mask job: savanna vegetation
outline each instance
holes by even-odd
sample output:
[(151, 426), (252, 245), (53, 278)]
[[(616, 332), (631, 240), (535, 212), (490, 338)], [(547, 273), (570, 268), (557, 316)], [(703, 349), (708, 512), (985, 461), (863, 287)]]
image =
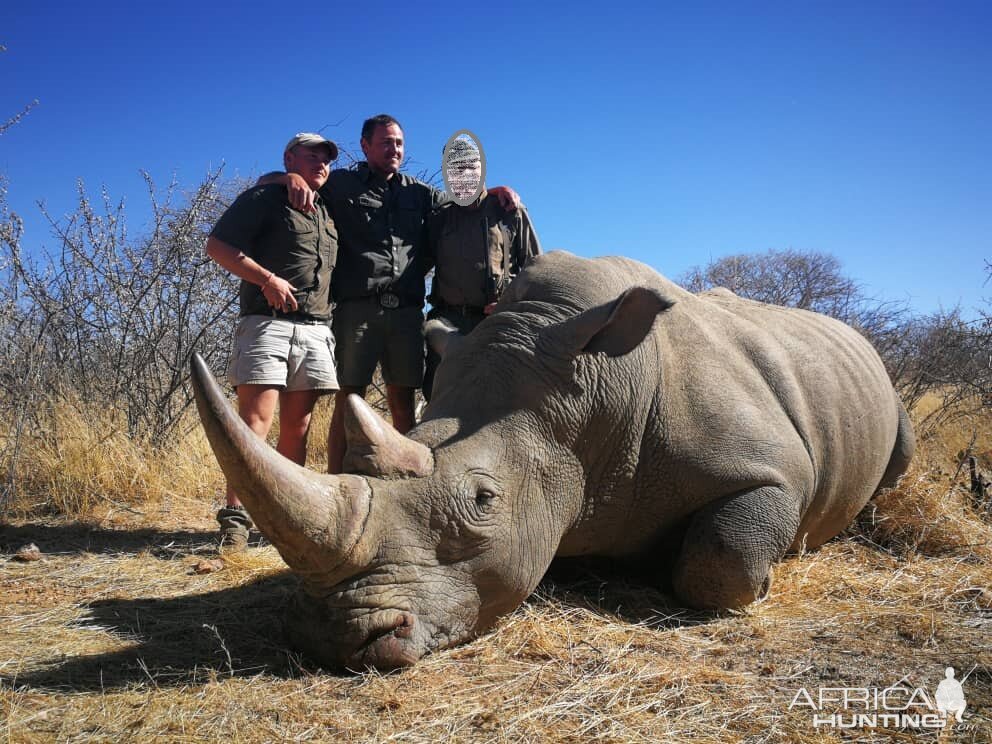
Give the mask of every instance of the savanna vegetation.
[[(600, 565), (553, 568), (532, 598), (488, 635), (395, 674), (332, 674), (287, 651), (280, 637), (281, 605), (294, 585), (277, 553), (258, 536), (246, 553), (217, 557), (213, 517), (224, 483), (190, 405), (189, 360), (195, 350), (222, 376), (232, 327), (234, 284), (202, 254), (206, 230), (239, 187), (216, 172), (188, 192), (173, 183), (162, 192), (148, 179), (153, 218), (148, 231), (128, 232), (123, 204), (79, 185), (76, 211), (64, 218), (49, 217), (52, 237), (46, 248), (22, 246), (22, 226), (0, 189), (0, 702), (0, 739), (13, 742), (168, 741), (653, 742), (991, 741), (992, 726), (992, 494), (982, 489), (982, 471), (992, 470), (992, 316), (955, 309), (927, 316), (867, 297), (833, 257), (805, 250), (738, 255), (692, 270), (680, 280), (694, 291), (722, 285), (748, 297), (826, 312), (856, 326), (877, 345), (915, 420), (920, 453), (901, 485), (872, 502), (844, 535), (816, 551), (788, 558), (777, 567), (770, 596), (741, 612), (691, 613), (655, 589), (623, 579)], [(933, 691), (949, 665), (956, 669), (969, 705), (962, 723), (938, 732), (886, 727), (839, 730), (813, 726), (811, 707), (795, 704), (800, 690), (901, 686)], [(326, 432), (330, 403), (322, 404), (313, 428)], [(318, 434), (309, 465), (320, 470), (323, 456)]]

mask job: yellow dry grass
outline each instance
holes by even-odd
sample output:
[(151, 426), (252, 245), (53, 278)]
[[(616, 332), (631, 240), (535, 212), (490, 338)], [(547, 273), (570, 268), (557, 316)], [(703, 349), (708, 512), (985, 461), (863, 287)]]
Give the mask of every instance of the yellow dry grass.
[[(133, 451), (122, 441), (77, 431), (74, 455), (63, 441), (60, 481), (52, 472), (55, 459), (36, 459), (38, 486), (89, 492), (89, 511), (56, 518), (29, 517), (0, 524), (0, 742), (243, 742), (280, 741), (361, 742), (681, 742), (992, 741), (992, 517), (967, 495), (967, 472), (958, 469), (959, 448), (974, 438), (973, 451), (992, 449), (989, 428), (974, 436), (971, 431), (947, 432), (923, 443), (923, 454), (899, 487), (876, 501), (840, 539), (777, 565), (770, 595), (740, 613), (691, 613), (655, 589), (593, 567), (556, 573), (492, 632), (466, 645), (428, 657), (412, 669), (390, 674), (341, 675), (324, 672), (286, 650), (280, 635), (281, 606), (294, 585), (274, 549), (264, 545), (225, 559), (223, 571), (200, 575), (196, 563), (213, 556), (213, 512), (222, 482), (198, 432), (168, 454)], [(800, 688), (919, 686), (931, 693), (949, 665), (962, 677), (969, 708), (955, 729), (929, 733), (888, 727), (835, 730), (814, 727), (809, 707), (790, 706)], [(18, 563), (12, 553), (31, 541), (45, 554), (40, 562)]]
[[(22, 436), (14, 460), (17, 488), (8, 498), (8, 513), (21, 517), (33, 515), (60, 515), (86, 518), (106, 509), (143, 508), (172, 496), (199, 497), (218, 485), (217, 467), (200, 427), (193, 428), (190, 434), (169, 447), (154, 449), (129, 437), (125, 424), (115, 412), (64, 404), (53, 409), (42, 430)], [(9, 434), (0, 437), (1, 444)]]

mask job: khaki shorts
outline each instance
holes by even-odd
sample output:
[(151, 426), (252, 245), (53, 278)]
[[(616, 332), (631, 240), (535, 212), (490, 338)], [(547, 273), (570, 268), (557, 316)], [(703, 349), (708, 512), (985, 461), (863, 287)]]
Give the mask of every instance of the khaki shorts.
[(241, 318), (236, 329), (229, 371), (230, 383), (236, 387), (243, 384), (277, 386), (287, 391), (306, 390), (321, 390), (334, 391), (339, 389), (334, 362), (334, 341), (328, 322), (306, 323), (260, 315), (248, 315)]
[(424, 365), (423, 313), (420, 307), (408, 306), (384, 310), (375, 298), (343, 301), (334, 307), (333, 322), (338, 370), (341, 384), (347, 387), (366, 387), (371, 383), (376, 364), (381, 361), (383, 379), (387, 384), (418, 389), (423, 383)]

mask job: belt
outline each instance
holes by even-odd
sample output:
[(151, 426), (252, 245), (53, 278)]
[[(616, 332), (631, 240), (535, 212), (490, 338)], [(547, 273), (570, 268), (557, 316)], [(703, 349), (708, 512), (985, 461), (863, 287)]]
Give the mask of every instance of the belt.
[(484, 307), (480, 306), (464, 305), (453, 305), (441, 302), (432, 305), (442, 312), (448, 312), (467, 316), (484, 315)]
[(335, 304), (340, 304), (348, 302), (358, 302), (363, 301), (377, 303), (382, 309), (396, 309), (404, 307), (412, 306), (412, 303), (404, 302), (398, 294), (389, 290), (381, 290), (373, 294), (355, 297), (348, 297), (337, 300)]
[(318, 318), (310, 314), (297, 311), (293, 312), (281, 312), (271, 308), (270, 312), (264, 313), (251, 313), (251, 315), (257, 315), (265, 317), (271, 317), (279, 319), (286, 320), (296, 323), (309, 324), (316, 325), (329, 323), (329, 319)]

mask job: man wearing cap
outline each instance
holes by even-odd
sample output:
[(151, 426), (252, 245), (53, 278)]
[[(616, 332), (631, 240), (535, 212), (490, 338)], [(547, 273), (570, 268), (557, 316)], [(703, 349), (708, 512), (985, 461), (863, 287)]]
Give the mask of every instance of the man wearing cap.
[[(301, 465), (305, 462), (311, 413), (319, 396), (339, 389), (334, 366), (334, 343), (330, 328), (331, 308), (331, 278), (337, 255), (337, 233), (324, 201), (317, 196), (309, 213), (291, 207), (285, 185), (257, 185), (242, 193), (218, 220), (207, 241), (206, 252), (212, 259), (240, 279), (240, 319), (236, 331), (229, 370), (230, 383), (236, 388), (240, 416), (263, 440), (269, 433), (277, 404), (280, 412), (278, 452)], [(327, 181), (330, 163), (338, 156), (337, 145), (317, 134), (299, 133), (288, 142), (283, 153), (285, 170), (303, 179), (315, 192)], [(234, 491), (227, 487), (226, 506), (218, 512), (222, 547), (237, 550), (245, 547), (252, 522)]]
[[(457, 137), (452, 139), (444, 150), (442, 165), (446, 183), (452, 194), (452, 200), (441, 205), (430, 217), (428, 235), (436, 270), (429, 299), (432, 307), (427, 319), (441, 318), (464, 335), (469, 333), (490, 313), (510, 282), (530, 260), (541, 252), (539, 240), (523, 205), (508, 213), (487, 192), (483, 178), (483, 165), (480, 149), (473, 139)], [(430, 401), (434, 375), (440, 362), (439, 355), (428, 344), (423, 394)]]
[[(366, 160), (353, 169), (333, 171), (320, 192), (339, 230), (340, 250), (333, 281), (335, 308), (333, 324), (340, 383), (328, 439), (328, 470), (339, 473), (346, 447), (343, 416), (345, 396), (354, 393), (364, 396), (377, 364), (381, 362), (387, 400), (394, 428), (404, 434), (415, 425), (415, 391), (423, 384), (424, 352), (422, 331), (425, 278), (432, 264), (426, 233), (428, 216), (443, 200), (443, 192), (399, 171), (404, 157), (404, 134), (396, 118), (382, 113), (363, 122), (360, 144)], [(301, 209), (308, 209), (315, 194), (310, 186), (292, 174), (268, 174), (259, 181), (282, 183), (288, 187), (291, 201)], [(504, 186), (491, 191), (512, 210), (520, 201), (515, 193)]]

